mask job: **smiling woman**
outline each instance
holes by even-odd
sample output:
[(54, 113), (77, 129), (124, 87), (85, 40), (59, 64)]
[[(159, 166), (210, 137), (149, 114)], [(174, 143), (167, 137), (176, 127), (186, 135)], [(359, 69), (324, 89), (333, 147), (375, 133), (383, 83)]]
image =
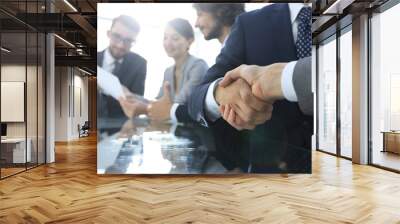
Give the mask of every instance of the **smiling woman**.
[(164, 48), (168, 56), (174, 59), (174, 65), (167, 68), (164, 73), (164, 77), (163, 86), (160, 91), (156, 101), (150, 104), (148, 111), (148, 115), (153, 119), (162, 121), (170, 119), (181, 122), (190, 122), (188, 111), (184, 110), (184, 115), (176, 116), (171, 116), (169, 113), (176, 114), (176, 110), (171, 110), (173, 106), (182, 108), (187, 102), (194, 85), (198, 85), (203, 78), (208, 68), (207, 63), (203, 60), (195, 57), (188, 52), (193, 41), (193, 29), (187, 20), (181, 18), (177, 18), (167, 23), (167, 25), (164, 33)]

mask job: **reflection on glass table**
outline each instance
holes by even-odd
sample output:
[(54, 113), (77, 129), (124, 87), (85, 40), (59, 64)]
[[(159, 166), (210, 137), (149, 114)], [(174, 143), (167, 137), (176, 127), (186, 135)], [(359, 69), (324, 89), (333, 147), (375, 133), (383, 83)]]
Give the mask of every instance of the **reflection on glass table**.
[[(237, 173), (311, 173), (311, 150), (294, 146), (277, 139), (268, 139), (264, 141), (262, 134), (258, 137), (251, 140), (251, 136), (260, 132), (233, 132), (231, 127), (221, 119), (208, 128), (196, 124), (174, 125), (166, 123), (157, 123), (151, 122), (145, 117), (125, 121), (107, 118), (106, 120), (100, 118), (98, 125), (99, 130), (97, 151), (97, 174), (214, 174)], [(279, 152), (275, 153), (270, 150), (271, 146), (279, 148)]]
[(145, 119), (128, 120), (122, 126), (121, 130), (111, 135), (100, 133), (100, 140), (98, 144), (98, 174), (192, 174), (209, 173), (225, 173), (227, 170), (213, 156), (213, 147), (206, 147), (207, 142), (213, 143), (211, 134), (206, 128), (194, 125), (187, 126), (161, 123), (150, 123)]

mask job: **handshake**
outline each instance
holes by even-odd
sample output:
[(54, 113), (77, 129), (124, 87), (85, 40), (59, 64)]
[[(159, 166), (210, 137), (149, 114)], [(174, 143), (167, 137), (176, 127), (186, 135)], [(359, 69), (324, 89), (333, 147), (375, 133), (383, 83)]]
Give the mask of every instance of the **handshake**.
[(238, 130), (247, 129), (254, 129), (256, 125), (261, 124), (271, 119), (273, 108), (273, 103), (277, 100), (285, 99), (281, 88), (281, 73), (286, 64), (287, 63), (276, 63), (268, 66), (242, 65), (226, 73), (225, 77), (219, 82), (214, 91), (215, 98), (219, 105), (219, 110), (224, 120), (225, 120), (232, 126)]
[(141, 96), (132, 93), (125, 87), (123, 87), (124, 97), (119, 98), (118, 100), (122, 109), (124, 113), (128, 118), (132, 118), (139, 115), (143, 114), (147, 114), (151, 120), (162, 121), (170, 119), (170, 112), (173, 102), (170, 96), (170, 84), (166, 81), (163, 86), (163, 96), (156, 100), (152, 101), (147, 100)]
[(124, 97), (119, 97), (118, 101), (124, 113), (128, 118), (132, 118), (141, 114), (145, 114), (147, 112), (146, 110), (148, 102), (142, 97), (131, 92), (124, 86), (123, 85), (123, 89)]

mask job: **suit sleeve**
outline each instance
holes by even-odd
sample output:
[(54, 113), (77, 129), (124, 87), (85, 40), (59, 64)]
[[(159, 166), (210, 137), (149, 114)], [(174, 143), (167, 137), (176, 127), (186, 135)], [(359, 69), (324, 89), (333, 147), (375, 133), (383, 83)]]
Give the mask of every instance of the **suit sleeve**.
[(192, 118), (197, 121), (206, 126), (209, 124), (206, 118), (205, 113), (205, 99), (209, 85), (214, 81), (219, 78), (223, 77), (225, 73), (245, 63), (244, 59), (245, 55), (244, 41), (245, 41), (244, 37), (243, 26), (241, 23), (241, 16), (238, 16), (235, 21), (231, 29), (231, 32), (228, 37), (225, 44), (220, 53), (216, 58), (216, 62), (207, 72), (202, 81), (199, 85), (194, 86), (189, 98), (188, 105), (189, 113)]
[(201, 60), (197, 60), (193, 65), (187, 72), (189, 74), (186, 74), (188, 78), (188, 79), (183, 85), (179, 92), (179, 93), (175, 98), (175, 102), (181, 104), (185, 104), (187, 101), (192, 91), (194, 86), (201, 84), (202, 80), (208, 69), (208, 66), (205, 61)]
[(161, 86), (157, 95), (156, 99), (158, 99), (162, 97), (164, 93), (163, 92), (163, 88), (164, 90), (163, 86), (165, 82), (166, 81), (168, 80), (167, 76), (167, 72), (168, 70), (167, 68), (164, 72), (164, 78), (162, 82)]
[(187, 104), (180, 104), (177, 108), (175, 112), (175, 115), (178, 122), (183, 123), (195, 123), (195, 120), (194, 120), (190, 117), (188, 112), (188, 108)]
[(135, 78), (133, 86), (131, 89), (132, 92), (142, 96), (144, 95), (145, 85), (146, 76), (147, 70), (147, 61), (143, 59), (143, 62), (142, 62), (138, 64), (139, 68), (137, 70), (136, 78)]
[(176, 110), (175, 112), (175, 116), (178, 122), (185, 123), (191, 123), (196, 121), (192, 119), (189, 114), (187, 100), (190, 95), (192, 91), (193, 87), (200, 84), (204, 76), (207, 71), (208, 67), (205, 61), (201, 60), (198, 60), (192, 67), (188, 72), (189, 74), (189, 78), (180, 91), (180, 93), (177, 97), (176, 102), (180, 104), (179, 105)]
[(293, 85), (298, 99), (298, 103), (301, 110), (304, 114), (309, 115), (313, 115), (313, 94), (311, 88), (312, 83), (311, 82), (312, 75), (311, 68), (311, 57), (307, 57), (299, 60), (296, 64), (293, 73)]

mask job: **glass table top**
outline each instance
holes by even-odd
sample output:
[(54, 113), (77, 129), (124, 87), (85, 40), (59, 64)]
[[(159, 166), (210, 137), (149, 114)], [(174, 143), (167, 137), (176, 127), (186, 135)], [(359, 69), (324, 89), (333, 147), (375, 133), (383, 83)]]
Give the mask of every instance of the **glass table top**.
[(107, 118), (98, 120), (97, 170), (97, 174), (224, 174), (247, 173), (311, 173), (311, 150), (293, 146), (275, 139), (265, 139), (262, 130), (249, 132), (245, 131), (239, 132), (232, 131), (230, 126), (224, 122), (210, 127), (205, 127), (195, 124), (182, 124), (160, 123), (149, 121), (146, 116), (129, 120), (122, 120)]
[(195, 125), (174, 125), (166, 123), (151, 123), (144, 118), (138, 118), (133, 120), (129, 120), (124, 123), (119, 131), (111, 134), (106, 132), (107, 128), (103, 128), (103, 132), (99, 134), (99, 140), (97, 148), (98, 162), (97, 166), (98, 174), (198, 174), (211, 172), (212, 173), (226, 173), (227, 171), (222, 164), (217, 161), (213, 155), (214, 148), (206, 143), (212, 143), (212, 136), (207, 128)]

